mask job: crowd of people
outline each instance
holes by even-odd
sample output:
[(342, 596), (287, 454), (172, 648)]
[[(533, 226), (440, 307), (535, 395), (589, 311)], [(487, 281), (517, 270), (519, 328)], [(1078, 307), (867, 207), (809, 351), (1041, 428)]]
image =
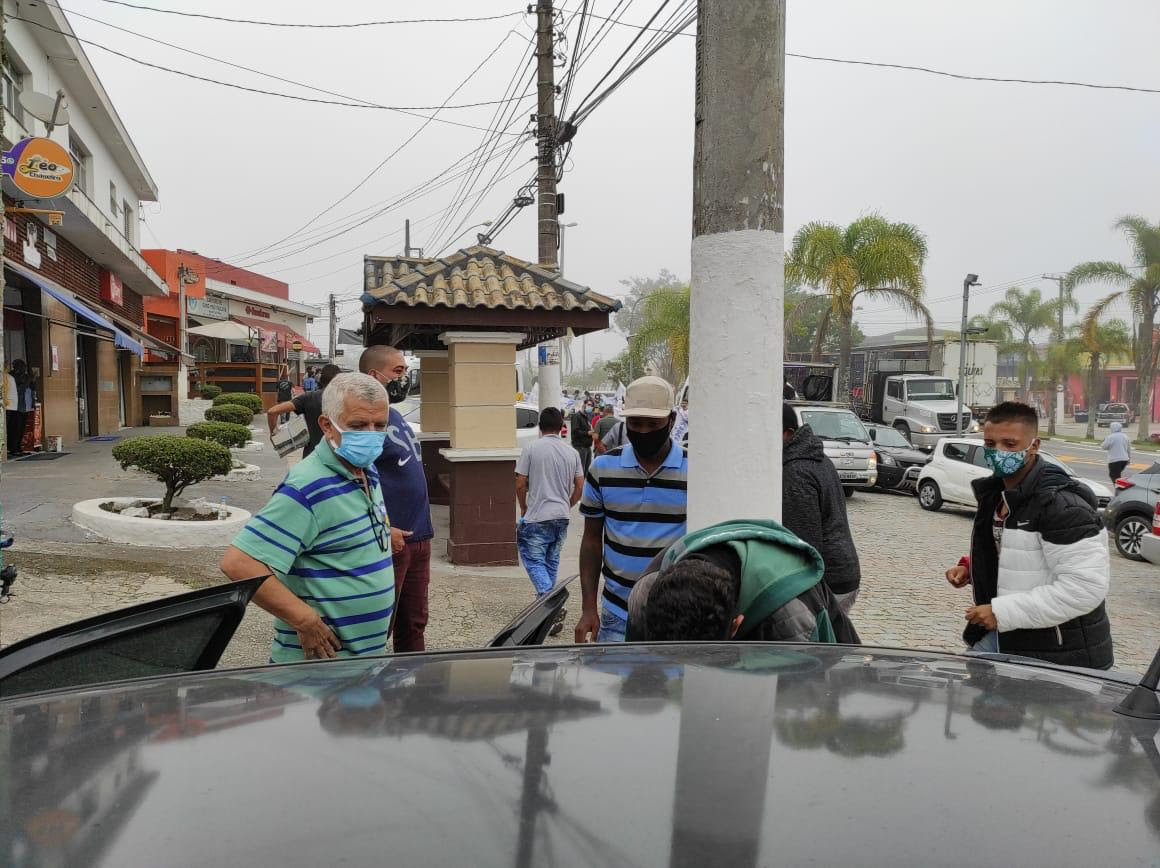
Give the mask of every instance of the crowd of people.
[[(688, 409), (665, 380), (652, 376), (636, 379), (624, 392), (620, 413), (578, 394), (567, 418), (570, 440), (562, 439), (565, 413), (551, 406), (539, 412), (540, 437), (522, 450), (515, 472), (517, 550), (537, 596), (555, 588), (574, 506), (584, 522), (579, 558), (581, 609), (573, 636), (577, 642), (743, 639), (858, 643), (855, 608), (862, 576), (839, 478), (816, 436), (787, 405), (783, 419), (782, 521), (740, 519), (691, 532), (687, 528)], [(330, 365), (317, 373), (318, 389), (270, 408), (271, 429), (283, 411), (314, 415), (307, 453), (233, 542), (220, 566), (231, 579), (269, 576), (253, 600), (277, 617), (271, 661), (367, 654), (424, 649), (433, 527), (419, 441), (392, 403), (406, 396), (409, 371), (400, 350), (376, 345), (363, 352), (359, 373), (340, 373)], [(1038, 456), (1037, 412), (1025, 404), (1005, 402), (992, 409), (984, 422), (985, 453), (994, 475), (974, 483), (979, 507), (965, 556), (945, 573), (951, 586), (973, 590), (962, 639), (970, 651), (1010, 653), (1070, 665), (1104, 668), (1112, 666), (1112, 639), (1104, 603), (1110, 581), (1107, 537), (1090, 490)]]

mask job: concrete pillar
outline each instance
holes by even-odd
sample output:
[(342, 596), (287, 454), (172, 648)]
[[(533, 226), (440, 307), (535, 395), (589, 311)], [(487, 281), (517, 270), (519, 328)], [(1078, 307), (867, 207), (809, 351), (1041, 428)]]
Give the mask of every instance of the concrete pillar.
[(724, 0), (703, 0), (698, 4), (697, 83), (694, 171), (694, 219), (691, 264), (690, 337), (690, 443), (688, 493), (688, 529), (692, 531), (729, 519), (780, 519), (782, 494), (783, 298), (783, 252), (784, 2), (741, 3)]
[(432, 504), (445, 506), (449, 504), (451, 467), (440, 451), (450, 447), (450, 390), (448, 368), (448, 350), (422, 350), (414, 353), (421, 361), (420, 423), (422, 430), (419, 437), (428, 489), (429, 500)]
[(449, 515), (450, 529), (447, 551), (450, 562), (458, 564), (514, 564), (518, 562), (515, 543), (516, 502), (514, 488), (514, 466), (520, 451), (516, 448), (515, 415), (512, 391), (516, 348), (525, 336), (518, 332), (445, 332), (439, 337), (448, 347), (448, 394), (450, 446), (438, 452), (450, 465)]
[(539, 400), (538, 405), (541, 410), (550, 407), (562, 408), (562, 381), (560, 360), (562, 351), (561, 342), (557, 339), (541, 344), (537, 347), (538, 359), (538, 392)]

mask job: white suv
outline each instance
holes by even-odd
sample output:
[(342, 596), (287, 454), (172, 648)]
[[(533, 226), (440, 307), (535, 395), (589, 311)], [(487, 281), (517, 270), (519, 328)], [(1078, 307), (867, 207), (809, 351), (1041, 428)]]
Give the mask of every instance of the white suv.
[[(981, 438), (950, 437), (942, 440), (935, 448), (930, 462), (922, 467), (915, 490), (920, 504), (925, 509), (933, 511), (940, 509), (944, 502), (975, 509), (977, 503), (971, 483), (976, 479), (992, 475), (992, 471), (984, 458), (984, 447)], [(1040, 458), (1061, 468), (1070, 476), (1078, 479), (1093, 492), (1102, 511), (1113, 495), (1105, 485), (1078, 476), (1064, 463), (1052, 455), (1041, 451)]]

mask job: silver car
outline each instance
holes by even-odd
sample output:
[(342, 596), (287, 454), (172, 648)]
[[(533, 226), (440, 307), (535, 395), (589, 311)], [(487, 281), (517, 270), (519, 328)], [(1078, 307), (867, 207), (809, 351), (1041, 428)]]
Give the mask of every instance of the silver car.
[(846, 496), (851, 496), (855, 489), (874, 486), (877, 480), (877, 457), (873, 443), (862, 421), (848, 408), (838, 404), (802, 402), (791, 402), (800, 424), (808, 424), (815, 435), (822, 440), (825, 454), (836, 468)]

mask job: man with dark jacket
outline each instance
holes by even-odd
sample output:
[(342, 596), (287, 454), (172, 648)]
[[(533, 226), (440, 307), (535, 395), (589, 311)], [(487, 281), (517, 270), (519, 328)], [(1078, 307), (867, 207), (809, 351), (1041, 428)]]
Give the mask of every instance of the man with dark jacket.
[(860, 584), (860, 564), (848, 524), (843, 490), (834, 466), (825, 455), (822, 442), (812, 431), (809, 425), (799, 425), (793, 406), (783, 405), (783, 467), (782, 524), (811, 546), (822, 556), (825, 566), (824, 581), (836, 599), (842, 611), (848, 614), (854, 603)]
[(971, 584), (975, 604), (967, 609), (964, 641), (975, 651), (998, 652), (1040, 659), (1056, 664), (1106, 669), (1113, 665), (1112, 637), (1104, 603), (1110, 582), (1108, 540), (1089, 488), (1053, 464), (1038, 459), (1038, 417), (1033, 407), (1017, 402), (1003, 402), (990, 410), (984, 424), (985, 455), (994, 475), (972, 483), (978, 504), (972, 531), (970, 554), (947, 572), (946, 578), (955, 588)]

